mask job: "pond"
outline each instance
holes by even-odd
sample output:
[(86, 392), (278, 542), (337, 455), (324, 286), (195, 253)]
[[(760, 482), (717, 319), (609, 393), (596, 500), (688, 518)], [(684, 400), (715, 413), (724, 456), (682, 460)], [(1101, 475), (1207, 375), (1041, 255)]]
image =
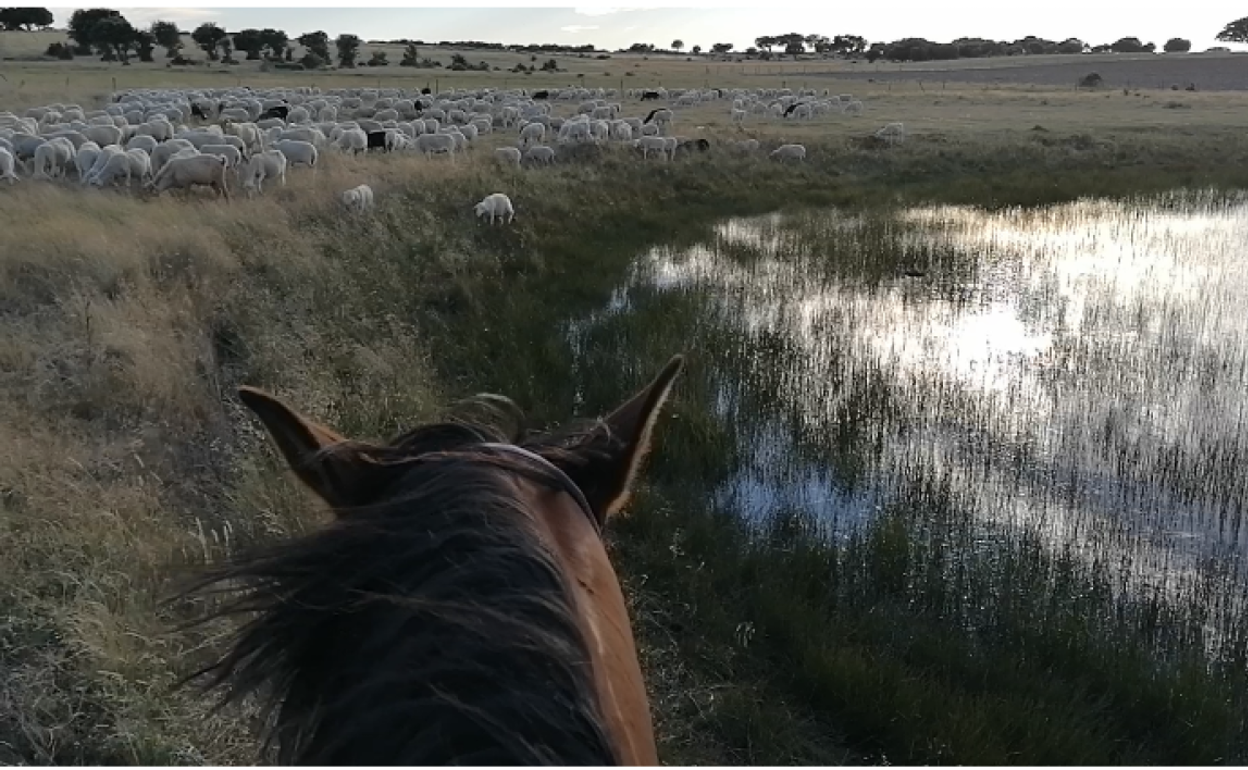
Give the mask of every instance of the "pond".
[(730, 427), (735, 445), (731, 472), (715, 483), (718, 503), (755, 522), (794, 508), (817, 518), (832, 536), (844, 536), (877, 514), (918, 477), (949, 492), (987, 541), (1026, 529), (1051, 546), (1117, 564), (1125, 585), (1136, 583), (1182, 593), (1214, 564), (1222, 576), (1238, 574), (1248, 532), (1243, 528), (1248, 437), (1244, 429), (1248, 387), (1248, 281), (1243, 265), (1248, 239), (1248, 197), (1201, 191), (1182, 191), (1126, 201), (1089, 199), (1041, 208), (996, 210), (945, 206), (854, 212), (831, 210), (731, 220), (718, 224), (712, 237), (691, 247), (655, 248), (641, 256), (606, 308), (569, 326), (574, 349), (583, 348), (598, 328), (644, 304), (695, 302), (699, 320), (684, 327), (691, 355), (717, 358), (705, 367), (715, 417)]

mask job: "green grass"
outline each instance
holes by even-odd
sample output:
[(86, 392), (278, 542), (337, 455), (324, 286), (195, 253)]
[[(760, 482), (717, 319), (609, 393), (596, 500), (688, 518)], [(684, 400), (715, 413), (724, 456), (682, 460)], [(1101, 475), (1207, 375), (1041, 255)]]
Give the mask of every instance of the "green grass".
[[(1248, 182), (1248, 145), (1236, 130), (1212, 129), (1188, 138), (1115, 133), (1101, 145), (1061, 132), (1048, 142), (1023, 134), (918, 139), (894, 150), (868, 149), (834, 138), (810, 142), (812, 163), (797, 168), (723, 155), (648, 165), (616, 153), (535, 173), (505, 171), (482, 159), (460, 164), (339, 159), (252, 204), (153, 202), (31, 185), (8, 191), (0, 215), (0, 303), (7, 330), (0, 351), (0, 524), (7, 539), (1, 556), (0, 761), (54, 763), (243, 763), (254, 757), (250, 714), (207, 715), (207, 703), (169, 685), (206, 656), (218, 639), (171, 633), (176, 612), (156, 610), (181, 570), (249, 543), (316, 526), (321, 515), (287, 474), (232, 393), (241, 382), (271, 388), (313, 417), (360, 437), (383, 437), (433, 415), (450, 399), (485, 390), (511, 395), (538, 425), (603, 411), (645, 379), (674, 351), (692, 353), (636, 506), (612, 533), (612, 548), (633, 606), (665, 762), (786, 763), (855, 761), (997, 763), (1218, 762), (1244, 758), (1242, 665), (1214, 664), (1199, 651), (1200, 606), (1176, 607), (1154, 597), (1124, 606), (1106, 589), (1111, 573), (1016, 540), (988, 550), (971, 543), (957, 499), (920, 477), (873, 527), (846, 541), (828, 541), (798, 517), (779, 521), (760, 539), (710, 501), (708, 491), (738, 461), (739, 427), (713, 416), (713, 376), (744, 362), (697, 294), (634, 297), (634, 311), (590, 328), (585, 353), (575, 361), (561, 326), (603, 307), (639, 252), (654, 246), (699, 243), (721, 217), (821, 205), (873, 206), (930, 200), (1029, 204), (1093, 194), (1119, 195), (1189, 183), (1230, 187)], [(495, 188), (510, 192), (519, 216), (511, 228), (488, 229), (472, 222), (470, 204)], [(374, 179), (380, 208), (370, 219), (348, 219), (334, 208), (332, 192)]]

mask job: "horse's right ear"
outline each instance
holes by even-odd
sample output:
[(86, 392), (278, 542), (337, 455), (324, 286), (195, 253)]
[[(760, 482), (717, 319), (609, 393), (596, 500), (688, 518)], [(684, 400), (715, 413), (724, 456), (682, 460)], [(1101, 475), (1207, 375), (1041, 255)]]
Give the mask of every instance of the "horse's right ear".
[[(362, 452), (348, 450), (354, 444), (335, 432), (304, 417), (277, 398), (258, 388), (242, 386), (238, 389), (239, 399), (259, 417), (290, 467), (302, 481), (334, 509), (347, 508), (360, 502), (358, 492), (375, 467)], [(324, 451), (339, 445), (346, 451)]]

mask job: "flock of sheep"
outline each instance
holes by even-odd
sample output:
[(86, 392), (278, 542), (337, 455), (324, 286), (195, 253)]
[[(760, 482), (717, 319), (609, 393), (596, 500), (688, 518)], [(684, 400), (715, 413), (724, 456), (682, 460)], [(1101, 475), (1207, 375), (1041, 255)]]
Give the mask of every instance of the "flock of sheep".
[[(799, 121), (834, 112), (860, 116), (864, 104), (848, 95), (817, 95), (813, 89), (629, 89), (624, 100), (643, 102), (645, 116), (625, 117), (617, 89), (453, 90), (436, 94), (391, 88), (320, 89), (307, 86), (259, 90), (246, 87), (219, 89), (137, 89), (116, 93), (103, 109), (88, 110), (72, 103), (29, 108), (23, 116), (0, 111), (0, 179), (17, 182), (19, 168), (32, 179), (65, 180), (74, 172), (80, 185), (102, 187), (137, 183), (153, 193), (206, 185), (228, 200), (230, 176), (235, 176), (248, 196), (263, 194), (265, 181), (285, 185), (287, 170), (298, 165), (315, 169), (323, 153), (414, 152), (429, 157), (445, 153), (452, 162), (484, 134), (513, 132), (517, 141), (495, 149), (494, 158), (503, 164), (553, 164), (557, 146), (618, 144), (635, 148), (644, 160), (653, 155), (672, 161), (679, 152), (706, 152), (711, 142), (671, 135), (679, 110), (718, 101), (730, 102), (730, 120), (741, 125), (750, 114)], [(515, 211), (506, 195), (496, 192), (475, 205), (477, 216), (510, 223)], [(347, 209), (364, 212), (374, 205), (372, 188), (363, 183), (339, 195)], [(799, 144), (783, 144), (769, 154), (778, 161), (805, 161), (806, 148)], [(904, 126), (894, 122), (875, 134), (892, 144), (904, 138)], [(757, 139), (728, 142), (736, 152), (758, 152)], [(555, 115), (558, 103), (575, 105), (569, 118)], [(665, 100), (672, 106), (652, 108), (644, 102)]]

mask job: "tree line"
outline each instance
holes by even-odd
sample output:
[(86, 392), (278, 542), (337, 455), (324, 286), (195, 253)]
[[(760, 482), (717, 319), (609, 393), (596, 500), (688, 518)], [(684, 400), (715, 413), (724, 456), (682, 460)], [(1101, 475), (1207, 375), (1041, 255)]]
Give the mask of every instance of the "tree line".
[[(869, 44), (862, 36), (789, 33), (760, 36), (741, 54), (764, 60), (786, 55), (796, 57), (810, 53), (888, 61), (922, 61), (1005, 56), (1090, 53), (1155, 53), (1157, 45), (1132, 36), (1094, 47), (1075, 37), (1060, 42), (1032, 36), (1008, 42), (977, 38), (961, 38), (942, 44), (919, 37)], [(235, 52), (241, 52), (246, 60), (293, 63), (296, 44), (304, 49), (298, 63), (309, 70), (336, 62), (341, 67), (355, 67), (363, 41), (355, 34), (341, 34), (332, 40), (325, 31), (308, 32), (291, 40), (283, 30), (246, 28), (232, 33), (209, 21), (189, 32), (192, 43), (212, 61), (236, 64)], [(159, 45), (174, 63), (190, 63), (183, 55), (183, 33), (174, 22), (157, 20), (146, 29), (137, 29), (116, 9), (76, 9), (69, 19), (66, 32), (70, 43), (53, 43), (46, 53), (63, 58), (96, 54), (104, 60), (128, 64), (131, 58), (152, 62)], [(54, 17), (47, 8), (0, 8), (0, 31), (28, 31), (50, 28)], [(478, 41), (440, 42), (439, 46), (507, 50), (523, 52), (596, 53), (594, 45), (508, 45)], [(406, 46), (400, 66), (441, 66), (418, 54), (422, 41), (404, 39), (390, 42)], [(1248, 16), (1228, 23), (1216, 38), (1222, 42), (1248, 43)], [(677, 38), (666, 52), (652, 44), (636, 43), (623, 51), (634, 53), (683, 52), (685, 43)], [(1190, 52), (1191, 41), (1175, 37), (1163, 44), (1164, 52)], [(727, 56), (736, 47), (731, 43), (713, 43), (708, 53)], [(378, 51), (365, 63), (369, 66), (388, 65), (385, 53)], [(453, 68), (481, 68), (461, 61), (453, 61)], [(704, 53), (700, 44), (689, 48), (693, 55)]]

